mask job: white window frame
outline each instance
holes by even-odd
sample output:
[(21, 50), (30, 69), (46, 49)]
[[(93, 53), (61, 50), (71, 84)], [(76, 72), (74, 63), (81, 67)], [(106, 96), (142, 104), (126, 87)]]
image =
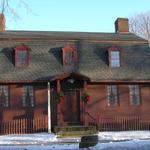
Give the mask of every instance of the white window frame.
[(108, 106), (115, 106), (119, 105), (118, 92), (118, 86), (116, 85), (107, 85), (107, 102)]
[(23, 66), (27, 65), (28, 58), (28, 54), (27, 50), (18, 50), (18, 57), (17, 62), (17, 66)]
[[(0, 85), (0, 108), (5, 108), (9, 107), (9, 87), (6, 85)], [(2, 97), (3, 96), (5, 96), (5, 102), (4, 99)]]
[[(31, 85), (27, 85), (23, 86), (23, 91), (22, 104), (23, 107), (34, 107), (35, 106), (34, 93), (34, 87)], [(30, 101), (26, 101), (26, 98), (27, 94), (30, 94), (28, 96), (30, 97)], [(29, 93), (27, 93), (28, 91)]]
[(140, 105), (141, 104), (140, 91), (140, 86), (136, 84), (134, 85), (129, 85), (129, 90), (130, 100), (130, 104), (133, 105)]
[(112, 67), (116, 68), (114, 67), (120, 67), (120, 51), (110, 51), (110, 57), (111, 67)]

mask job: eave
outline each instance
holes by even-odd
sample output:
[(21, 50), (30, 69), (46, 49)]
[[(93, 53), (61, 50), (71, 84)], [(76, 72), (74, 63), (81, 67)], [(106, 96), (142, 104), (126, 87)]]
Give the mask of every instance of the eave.
[(119, 82), (120, 84), (127, 83), (150, 83), (150, 80), (92, 80), (88, 83), (93, 83), (102, 84), (106, 84), (104, 83), (109, 84), (110, 82), (110, 84), (114, 83), (118, 84)]

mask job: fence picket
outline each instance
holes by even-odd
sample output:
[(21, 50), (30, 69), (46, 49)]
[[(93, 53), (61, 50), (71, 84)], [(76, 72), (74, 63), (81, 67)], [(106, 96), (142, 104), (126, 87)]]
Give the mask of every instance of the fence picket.
[(131, 116), (116, 116), (112, 117), (112, 118), (100, 115), (99, 116), (97, 120), (97, 125), (99, 130), (102, 131), (117, 131), (134, 130), (150, 130), (150, 121), (143, 121), (145, 122), (141, 121), (141, 120), (140, 116), (133, 115)]
[[(150, 120), (144, 121), (140, 118), (140, 116), (133, 115), (131, 116), (115, 116), (111, 118), (110, 116), (104, 116), (99, 114), (97, 121), (97, 126), (100, 131), (116, 131), (135, 130), (150, 130)], [(11, 121), (5, 122), (1, 122), (0, 127), (0, 134), (22, 134), (40, 132), (44, 132), (48, 130), (48, 123), (47, 116), (43, 116), (45, 117), (30, 119), (26, 118), (22, 119), (18, 119)]]

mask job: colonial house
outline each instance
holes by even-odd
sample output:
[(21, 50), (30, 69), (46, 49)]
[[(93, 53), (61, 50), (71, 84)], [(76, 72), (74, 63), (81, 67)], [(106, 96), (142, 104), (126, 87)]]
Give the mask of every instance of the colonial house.
[(9, 31), (5, 30), (5, 17), (0, 14), (0, 130), (1, 134), (16, 133), (24, 133), (50, 130), (57, 126), (61, 127), (73, 125), (85, 125), (83, 126), (96, 125), (101, 130), (111, 130), (146, 129), (150, 129), (150, 50), (148, 41), (137, 36), (129, 31), (128, 19), (124, 18), (118, 18), (115, 23), (115, 33), (62, 32), (36, 31)]

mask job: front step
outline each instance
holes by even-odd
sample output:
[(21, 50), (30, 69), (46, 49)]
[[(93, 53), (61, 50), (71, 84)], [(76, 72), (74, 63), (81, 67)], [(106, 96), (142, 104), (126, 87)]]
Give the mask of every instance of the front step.
[(97, 132), (96, 126), (86, 126), (88, 127), (84, 126), (69, 126), (61, 127), (55, 126), (54, 128), (54, 132), (60, 137), (80, 137), (86, 135), (96, 134)]

